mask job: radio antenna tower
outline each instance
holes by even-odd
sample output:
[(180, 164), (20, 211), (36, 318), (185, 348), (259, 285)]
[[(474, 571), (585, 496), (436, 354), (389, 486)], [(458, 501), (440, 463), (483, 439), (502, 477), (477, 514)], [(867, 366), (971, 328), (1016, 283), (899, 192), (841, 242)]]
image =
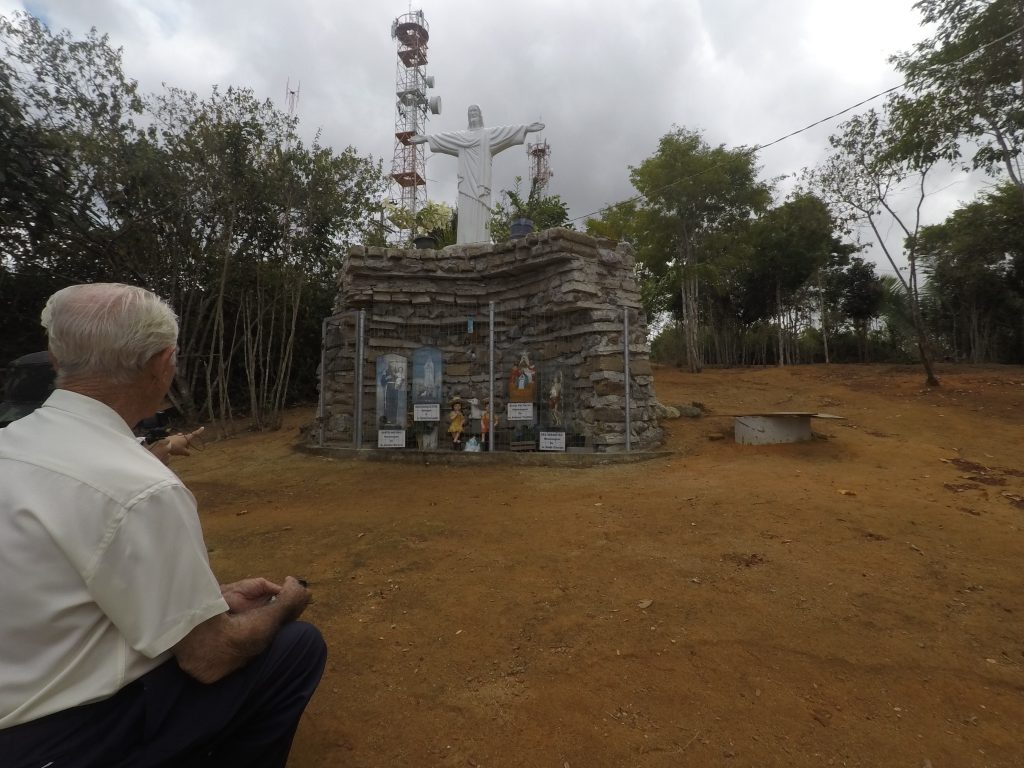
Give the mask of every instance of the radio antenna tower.
[(550, 168), (550, 158), (551, 150), (547, 140), (540, 140), (536, 142), (527, 144), (527, 153), (530, 158), (531, 176), (531, 191), (536, 189), (538, 194), (545, 189), (550, 179), (554, 175)]
[[(293, 227), (294, 223), (292, 213), (293, 187), (291, 181), (291, 172), (287, 175), (289, 180), (285, 193), (285, 208), (279, 216), (279, 223), (285, 228), (285, 236), (284, 243), (286, 255), (289, 261), (291, 260)], [(289, 122), (294, 123), (298, 105), (301, 86), (300, 81), (293, 89), (290, 83), (290, 77), (286, 82), (286, 103)], [(294, 135), (293, 131), (289, 129), (285, 146), (287, 162), (292, 162), (290, 157), (293, 144)]]
[(391, 175), (396, 201), (405, 213), (409, 227), (401, 230), (398, 236), (404, 241), (411, 240), (415, 230), (416, 213), (423, 208), (427, 199), (426, 189), (425, 144), (409, 144), (411, 136), (425, 134), (429, 114), (441, 114), (441, 97), (427, 97), (427, 90), (434, 87), (434, 78), (426, 74), (429, 28), (422, 10), (414, 11), (410, 10), (407, 14), (397, 17), (392, 23), (391, 36), (397, 43), (395, 145)]
[(293, 118), (297, 110), (301, 88), (301, 82), (298, 82), (294, 89), (290, 86), (290, 77), (286, 82), (286, 101), (288, 116)]

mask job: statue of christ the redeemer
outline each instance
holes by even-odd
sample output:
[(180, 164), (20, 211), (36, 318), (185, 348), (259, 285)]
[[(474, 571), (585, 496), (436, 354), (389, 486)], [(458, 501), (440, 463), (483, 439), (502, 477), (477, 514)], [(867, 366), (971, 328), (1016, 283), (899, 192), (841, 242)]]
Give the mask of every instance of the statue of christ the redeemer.
[(415, 144), (427, 142), (433, 153), (454, 155), (458, 157), (458, 220), (457, 243), (489, 242), (488, 228), (491, 211), (491, 176), (493, 155), (513, 146), (524, 144), (527, 133), (541, 131), (545, 126), (538, 122), (525, 125), (515, 125), (490, 128), (484, 127), (481, 110), (476, 104), (468, 108), (468, 130), (445, 132), (427, 136), (417, 134), (408, 140)]

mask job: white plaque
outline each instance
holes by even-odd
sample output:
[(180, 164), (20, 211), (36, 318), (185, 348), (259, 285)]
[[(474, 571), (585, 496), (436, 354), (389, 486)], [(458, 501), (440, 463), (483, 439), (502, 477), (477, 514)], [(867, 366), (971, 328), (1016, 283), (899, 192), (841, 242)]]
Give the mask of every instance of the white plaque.
[(507, 405), (507, 417), (509, 421), (533, 421), (533, 403), (525, 403), (509, 402)]
[(414, 404), (414, 421), (419, 422), (440, 422), (440, 405), (436, 403), (431, 404)]
[(377, 432), (378, 440), (378, 448), (405, 448), (406, 444), (406, 434), (405, 430), (386, 429), (382, 429)]
[(566, 448), (566, 432), (545, 432), (541, 431), (539, 434), (539, 451), (560, 451), (564, 452)]

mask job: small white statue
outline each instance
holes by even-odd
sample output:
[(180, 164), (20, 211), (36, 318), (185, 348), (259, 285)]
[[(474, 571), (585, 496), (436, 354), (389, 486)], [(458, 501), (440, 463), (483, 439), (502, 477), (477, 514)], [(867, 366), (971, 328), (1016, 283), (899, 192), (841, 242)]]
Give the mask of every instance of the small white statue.
[(468, 129), (429, 135), (415, 135), (408, 140), (414, 144), (427, 143), (432, 152), (458, 156), (458, 218), (457, 243), (489, 242), (488, 228), (491, 211), (492, 158), (496, 154), (510, 147), (523, 144), (527, 133), (542, 131), (545, 126), (541, 123), (484, 128), (480, 107), (472, 104), (468, 110)]

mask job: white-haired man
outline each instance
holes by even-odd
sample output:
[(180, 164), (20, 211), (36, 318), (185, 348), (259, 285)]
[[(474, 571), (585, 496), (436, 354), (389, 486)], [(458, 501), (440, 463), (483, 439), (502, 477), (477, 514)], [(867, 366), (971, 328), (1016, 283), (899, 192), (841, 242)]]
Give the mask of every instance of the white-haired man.
[(58, 376), (56, 389), (42, 407), (0, 431), (0, 753), (5, 768), (63, 768), (67, 766), (284, 766), (298, 721), (322, 674), (327, 650), (314, 626), (297, 620), (310, 599), (304, 583), (289, 576), (279, 585), (260, 578), (220, 586), (211, 571), (193, 497), (174, 473), (136, 441), (131, 426), (159, 409), (175, 374), (178, 325), (172, 309), (149, 290), (118, 284), (93, 284), (68, 287), (51, 296), (41, 316)]

